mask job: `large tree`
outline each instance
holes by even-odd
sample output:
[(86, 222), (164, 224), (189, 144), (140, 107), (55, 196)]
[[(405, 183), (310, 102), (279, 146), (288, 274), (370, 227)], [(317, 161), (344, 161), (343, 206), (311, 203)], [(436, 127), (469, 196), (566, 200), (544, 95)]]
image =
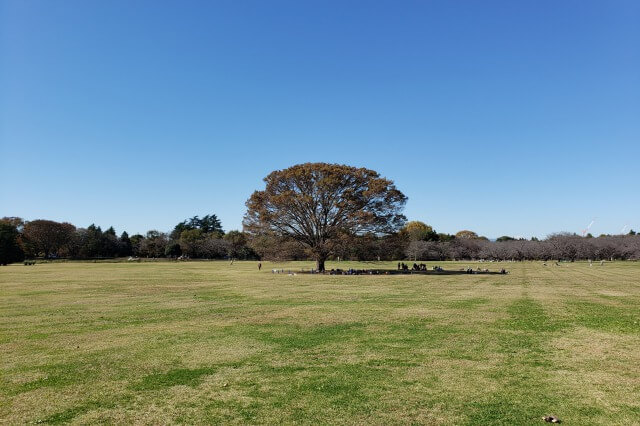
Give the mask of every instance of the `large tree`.
[(407, 198), (395, 186), (392, 181), (381, 177), (376, 171), (343, 165), (320, 163), (306, 163), (270, 173), (264, 180), (267, 186), (261, 191), (255, 191), (246, 203), (248, 209), (243, 222), (245, 230), (252, 234), (273, 234), (294, 239), (308, 248), (314, 257), (318, 271), (324, 271), (326, 259), (332, 254), (342, 234), (363, 235), (368, 233), (385, 234), (396, 232), (405, 224), (406, 218), (401, 213)]
[(69, 223), (60, 223), (53, 221), (40, 219), (29, 222), (24, 225), (23, 234), (25, 241), (33, 251), (34, 256), (42, 253), (46, 258), (54, 254), (58, 254), (58, 251), (70, 243), (74, 235), (76, 227)]

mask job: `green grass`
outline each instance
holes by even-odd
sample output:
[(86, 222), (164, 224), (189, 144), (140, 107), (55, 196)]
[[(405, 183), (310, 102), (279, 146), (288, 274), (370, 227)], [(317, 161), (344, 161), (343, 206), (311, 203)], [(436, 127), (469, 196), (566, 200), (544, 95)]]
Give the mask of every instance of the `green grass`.
[[(266, 261), (260, 273), (255, 262), (218, 262), (68, 263), (0, 267), (0, 424), (124, 423), (325, 424), (543, 424), (542, 415), (555, 414), (566, 424), (640, 424), (640, 263), (621, 262), (592, 266), (584, 262), (545, 267), (540, 263), (483, 264), (491, 269), (508, 268), (510, 275), (398, 276), (323, 276), (271, 274), (273, 267), (296, 270), (313, 266), (306, 262), (275, 264)], [(395, 267), (395, 263), (341, 263), (340, 268)], [(477, 265), (472, 262), (444, 263), (447, 270)]]

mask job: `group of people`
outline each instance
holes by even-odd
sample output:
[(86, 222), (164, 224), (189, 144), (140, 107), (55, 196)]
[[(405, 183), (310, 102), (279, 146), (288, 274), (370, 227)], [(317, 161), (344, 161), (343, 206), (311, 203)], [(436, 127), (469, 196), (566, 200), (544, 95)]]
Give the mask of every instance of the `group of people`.
[(359, 269), (350, 268), (346, 270), (344, 270), (337, 268), (339, 269), (331, 269), (329, 272), (330, 275), (370, 275), (379, 274), (379, 271), (375, 270)]
[[(397, 266), (397, 270), (400, 271), (427, 271), (427, 265), (423, 263), (420, 264), (414, 263), (411, 268), (406, 264), (403, 262), (399, 262)], [(439, 272), (443, 271), (443, 268), (439, 266), (432, 266), (431, 270)]]
[[(312, 274), (318, 274), (329, 273), (329, 275), (374, 275), (385, 274), (383, 275), (393, 274), (393, 272), (388, 270), (366, 269), (357, 269), (351, 268), (344, 270), (339, 268), (323, 272), (313, 269), (308, 270)], [(420, 264), (414, 263), (411, 267), (403, 262), (399, 262), (396, 269), (402, 273), (421, 272), (428, 272), (427, 265), (423, 263)], [(466, 268), (461, 268), (460, 271), (467, 274), (490, 273), (489, 269), (484, 268), (484, 269), (479, 268), (475, 269), (470, 267)], [(277, 269), (272, 269), (271, 273), (278, 274), (296, 275), (291, 270)], [(435, 272), (444, 272), (444, 269), (440, 266), (436, 265), (428, 269)], [(503, 267), (499, 273), (502, 274), (509, 274)], [(258, 268), (260, 271), (262, 264), (258, 263)], [(306, 272), (303, 268), (302, 273)]]
[[(475, 271), (473, 268), (469, 268), (463, 269), (465, 268), (460, 269), (460, 271), (463, 271), (468, 274), (486, 273), (490, 273), (489, 269), (486, 268), (482, 269), (478, 267)], [(502, 268), (499, 273), (502, 274), (508, 274), (508, 270), (507, 272), (506, 269)]]
[(415, 271), (426, 271), (426, 264), (421, 264), (419, 265), (415, 263), (413, 265), (410, 269), (408, 265), (403, 262), (399, 262), (397, 266), (398, 271), (410, 271), (408, 270)]

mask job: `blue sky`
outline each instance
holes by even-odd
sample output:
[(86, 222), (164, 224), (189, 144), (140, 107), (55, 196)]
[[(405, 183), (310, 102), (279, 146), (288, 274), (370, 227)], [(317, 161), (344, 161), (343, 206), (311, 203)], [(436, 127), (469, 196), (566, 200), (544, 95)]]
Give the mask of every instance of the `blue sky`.
[(626, 225), (640, 229), (640, 3), (636, 1), (419, 1), (321, 1), (163, 1), (0, 1), (0, 214), (69, 221), (80, 227), (94, 223), (134, 233), (154, 228), (167, 231), (186, 217), (216, 212), (226, 230), (240, 228), (246, 200), (270, 171), (303, 162), (333, 162), (373, 168), (390, 179), (408, 196), (407, 218), (423, 220), (444, 233), (468, 228), (487, 236), (543, 236), (556, 231), (580, 232), (594, 217), (593, 233), (618, 233)]

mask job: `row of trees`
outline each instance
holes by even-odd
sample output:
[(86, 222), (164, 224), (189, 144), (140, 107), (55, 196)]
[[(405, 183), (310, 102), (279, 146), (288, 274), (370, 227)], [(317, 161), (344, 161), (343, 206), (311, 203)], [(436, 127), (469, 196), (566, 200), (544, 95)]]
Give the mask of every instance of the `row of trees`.
[(25, 222), (19, 218), (4, 218), (0, 230), (0, 262), (5, 263), (27, 256), (89, 258), (118, 256), (215, 258), (315, 259), (318, 271), (324, 271), (325, 260), (335, 258), (365, 260), (388, 260), (409, 257), (417, 260), (474, 259), (520, 260), (529, 259), (640, 259), (640, 238), (633, 232), (626, 236), (581, 237), (574, 234), (555, 234), (542, 241), (535, 239), (530, 241), (504, 236), (493, 242), (469, 230), (460, 231), (454, 235), (436, 232), (430, 225), (416, 221), (407, 223), (402, 213), (407, 197), (397, 189), (392, 181), (379, 175), (376, 171), (344, 165), (321, 163), (306, 163), (274, 171), (264, 178), (265, 188), (254, 192), (246, 203), (247, 211), (243, 220), (243, 231), (232, 231), (225, 234), (216, 215), (197, 216), (178, 223), (169, 234), (153, 230), (144, 235), (129, 236), (125, 231), (118, 237), (112, 227), (104, 231), (95, 225), (78, 229), (71, 224), (42, 220)]
[(224, 258), (254, 259), (259, 256), (248, 246), (246, 235), (239, 231), (231, 231), (225, 234), (217, 217), (213, 214), (200, 218), (196, 216), (177, 224), (170, 234), (150, 229), (145, 235), (138, 234), (130, 236), (124, 231), (119, 237), (113, 227), (104, 230), (93, 224), (85, 228), (77, 228), (69, 223), (41, 219), (27, 222), (17, 217), (5, 217), (0, 220), (0, 265), (37, 257), (50, 258), (94, 259), (134, 256), (154, 258), (183, 256), (193, 258), (219, 259)]
[[(19, 218), (4, 218), (0, 220), (0, 263), (5, 264), (35, 257), (89, 259), (135, 256), (149, 258), (175, 258), (181, 256), (192, 258), (221, 259), (305, 260), (313, 257), (313, 252), (294, 239), (273, 234), (254, 235), (239, 231), (224, 233), (215, 215), (208, 215), (201, 219), (195, 217), (179, 223), (168, 233), (152, 230), (143, 235), (138, 234), (130, 236), (124, 231), (119, 237), (112, 227), (103, 231), (99, 226), (91, 225), (86, 228), (77, 228), (71, 224), (44, 220), (26, 222)], [(453, 234), (437, 233), (431, 226), (415, 221), (406, 224), (400, 231), (386, 235), (366, 234), (362, 235), (342, 233), (334, 242), (330, 259), (357, 260), (363, 261), (404, 259), (423, 260), (474, 259), (499, 260), (540, 260), (561, 259), (565, 260), (640, 259), (640, 236), (633, 231), (626, 235), (587, 237), (566, 233), (554, 234), (543, 240), (534, 239), (528, 240), (504, 236), (492, 241), (466, 230)]]
[(513, 238), (505, 236), (493, 241), (482, 238), (463, 238), (455, 237), (446, 241), (434, 241), (416, 240), (410, 241), (406, 248), (405, 253), (408, 258), (422, 260), (475, 259), (498, 260), (548, 260), (555, 259), (572, 261), (577, 260), (608, 260), (619, 259), (623, 260), (640, 259), (640, 236), (631, 231), (628, 235), (602, 235), (596, 238), (592, 237), (583, 237), (575, 234), (563, 233), (554, 234), (541, 241), (534, 237), (530, 240)]
[[(410, 222), (398, 232), (388, 235), (378, 236), (374, 234), (356, 235), (343, 235), (336, 241), (331, 259), (357, 260), (363, 261), (408, 259), (415, 260), (517, 260), (549, 260), (554, 259), (571, 261), (578, 260), (636, 260), (640, 259), (640, 236), (631, 230), (627, 235), (602, 235), (598, 237), (583, 237), (575, 234), (565, 233), (555, 233), (542, 240), (535, 238), (529, 240), (504, 236), (492, 241), (466, 229), (455, 234), (437, 233), (430, 227), (420, 222)], [(274, 237), (268, 238), (263, 236), (259, 239), (249, 239), (251, 246), (261, 257), (266, 259), (299, 260), (313, 258), (313, 254), (302, 245), (291, 239)], [(428, 232), (415, 232), (416, 228), (428, 227)]]

